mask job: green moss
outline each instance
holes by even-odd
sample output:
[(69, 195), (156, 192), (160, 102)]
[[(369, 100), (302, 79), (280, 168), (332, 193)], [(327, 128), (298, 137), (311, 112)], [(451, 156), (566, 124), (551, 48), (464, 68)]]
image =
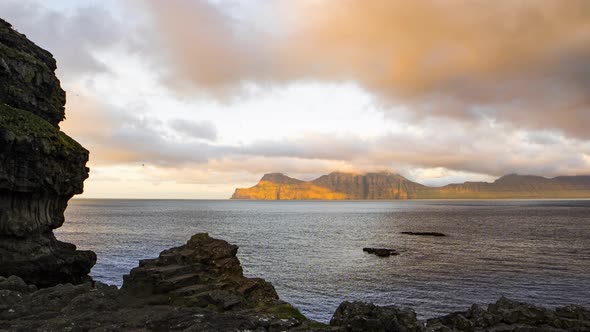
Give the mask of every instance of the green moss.
[(59, 139), (62, 145), (71, 150), (84, 150), (84, 149), (79, 143), (69, 136), (63, 132), (59, 131), (58, 130)]
[(0, 128), (8, 130), (19, 140), (26, 139), (32, 139), (43, 140), (50, 143), (55, 149), (64, 149), (72, 151), (86, 151), (81, 145), (73, 139), (53, 126), (48, 122), (40, 117), (30, 112), (11, 107), (2, 103), (0, 106)]
[(280, 304), (282, 305), (272, 306), (267, 308), (265, 311), (280, 319), (295, 318), (303, 322), (308, 319), (296, 308), (289, 304)]
[(45, 64), (34, 56), (26, 52), (12, 48), (0, 43), (0, 54), (1, 54), (10, 58), (22, 61), (36, 64), (48, 68)]

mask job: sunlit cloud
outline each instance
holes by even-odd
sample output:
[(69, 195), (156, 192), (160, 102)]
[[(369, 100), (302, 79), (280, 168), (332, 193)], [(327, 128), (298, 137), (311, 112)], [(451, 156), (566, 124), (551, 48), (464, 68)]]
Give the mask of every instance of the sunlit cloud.
[(250, 187), (265, 173), (278, 171), (306, 180), (334, 171), (359, 172), (390, 170), (427, 184), (438, 185), (469, 180), (491, 180), (506, 173), (536, 174), (545, 176), (590, 174), (590, 12), (590, 4), (585, 0), (470, 1), (355, 1), (351, 0), (297, 1), (227, 1), (183, 0), (132, 2), (105, 1), (89, 4), (67, 0), (57, 3), (9, 0), (0, 4), (3, 16), (39, 45), (51, 50), (58, 62), (58, 74), (67, 93), (66, 119), (60, 127), (90, 150), (91, 176), (85, 185), (88, 197), (109, 197), (115, 187), (120, 197), (161, 197), (228, 198), (235, 187)]

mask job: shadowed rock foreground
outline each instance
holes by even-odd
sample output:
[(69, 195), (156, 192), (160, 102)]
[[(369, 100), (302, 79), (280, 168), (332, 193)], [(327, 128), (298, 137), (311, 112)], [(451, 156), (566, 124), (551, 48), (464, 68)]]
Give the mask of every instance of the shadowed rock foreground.
[(196, 234), (183, 246), (163, 251), (158, 258), (144, 260), (126, 276), (121, 290), (98, 282), (94, 288), (91, 282), (77, 285), (66, 284), (37, 290), (36, 286), (28, 285), (18, 277), (0, 278), (0, 331), (286, 331), (437, 331), (590, 331), (590, 310), (575, 306), (571, 306), (550, 310), (503, 298), (486, 309), (473, 305), (469, 310), (426, 321), (418, 321), (414, 310), (392, 306), (380, 306), (359, 302), (343, 302), (336, 311), (329, 326), (306, 319), (298, 310), (279, 298), (273, 286), (262, 279), (244, 277), (240, 263), (236, 256), (238, 247), (204, 234)]
[(286, 302), (280, 300), (273, 286), (262, 279), (244, 277), (240, 263), (236, 256), (238, 247), (222, 240), (214, 239), (205, 234), (196, 234), (183, 246), (163, 251), (157, 259), (144, 260), (125, 277), (121, 290), (98, 282), (95, 289), (90, 282), (78, 285), (67, 284), (38, 290), (33, 286), (29, 286), (16, 276), (0, 280), (0, 331), (110, 331), (133, 330), (166, 331), (260, 331), (313, 330), (323, 325), (306, 319), (299, 311)]

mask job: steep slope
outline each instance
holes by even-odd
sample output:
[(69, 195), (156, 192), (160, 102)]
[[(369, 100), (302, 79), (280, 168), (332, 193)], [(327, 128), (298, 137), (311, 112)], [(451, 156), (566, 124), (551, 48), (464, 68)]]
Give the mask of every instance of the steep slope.
[(550, 179), (538, 176), (524, 176), (513, 174), (504, 176), (491, 183), (485, 182), (468, 182), (461, 184), (452, 184), (441, 187), (429, 187), (409, 180), (400, 175), (386, 172), (361, 174), (334, 172), (308, 182), (297, 180), (278, 173), (268, 174), (263, 177), (258, 184), (250, 188), (237, 188), (231, 199), (291, 200), (296, 199), (308, 199), (339, 200), (343, 199), (358, 200), (426, 199), (483, 199), (506, 198), (590, 198), (590, 176), (562, 176)]
[(562, 176), (549, 179), (539, 176), (510, 174), (502, 177), (491, 183), (483, 182), (468, 182), (461, 184), (452, 184), (437, 188), (427, 187), (423, 188), (419, 194), (419, 198), (480, 198), (484, 199), (489, 198), (590, 198), (590, 176)]
[(350, 199), (347, 194), (335, 191), (329, 188), (316, 185), (312, 183), (299, 180), (288, 177), (280, 173), (272, 173), (264, 175), (257, 185), (251, 188), (239, 188), (235, 190), (232, 199), (272, 200), (303, 200), (326, 199), (334, 200), (345, 199)]
[(78, 283), (89, 279), (88, 274), (97, 259), (92, 251), (78, 251), (74, 245), (58, 241), (52, 231), (64, 223), (64, 211), (70, 198), (83, 191), (83, 182), (88, 176), (89, 169), (85, 166), (88, 159), (88, 151), (71, 138), (59, 130), (58, 124), (64, 116), (65, 93), (61, 88), (55, 73), (56, 63), (51, 54), (35, 45), (13, 29), (10, 24), (0, 19), (0, 276), (17, 275), (27, 282), (42, 286), (49, 286), (61, 283)]
[(417, 193), (423, 186), (407, 179), (400, 175), (386, 172), (361, 174), (357, 174), (337, 172), (335, 172), (322, 176), (311, 182), (319, 187), (329, 188), (332, 191), (339, 193), (345, 193), (349, 199), (361, 200), (368, 199), (378, 200), (381, 199), (400, 199), (417, 198)]

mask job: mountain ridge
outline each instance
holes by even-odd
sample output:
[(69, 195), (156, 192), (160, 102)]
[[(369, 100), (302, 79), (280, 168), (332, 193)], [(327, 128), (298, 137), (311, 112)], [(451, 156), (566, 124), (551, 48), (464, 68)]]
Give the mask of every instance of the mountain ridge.
[(590, 198), (590, 175), (545, 177), (534, 175), (521, 175), (514, 173), (505, 175), (492, 182), (475, 182), (453, 183), (437, 187), (427, 186), (410, 180), (399, 174), (388, 172), (370, 172), (362, 174), (341, 172), (333, 172), (310, 181), (299, 180), (280, 173), (266, 173), (255, 186), (248, 188), (237, 188), (230, 199), (263, 200), (387, 200), (410, 199), (470, 199), (521, 198)]

